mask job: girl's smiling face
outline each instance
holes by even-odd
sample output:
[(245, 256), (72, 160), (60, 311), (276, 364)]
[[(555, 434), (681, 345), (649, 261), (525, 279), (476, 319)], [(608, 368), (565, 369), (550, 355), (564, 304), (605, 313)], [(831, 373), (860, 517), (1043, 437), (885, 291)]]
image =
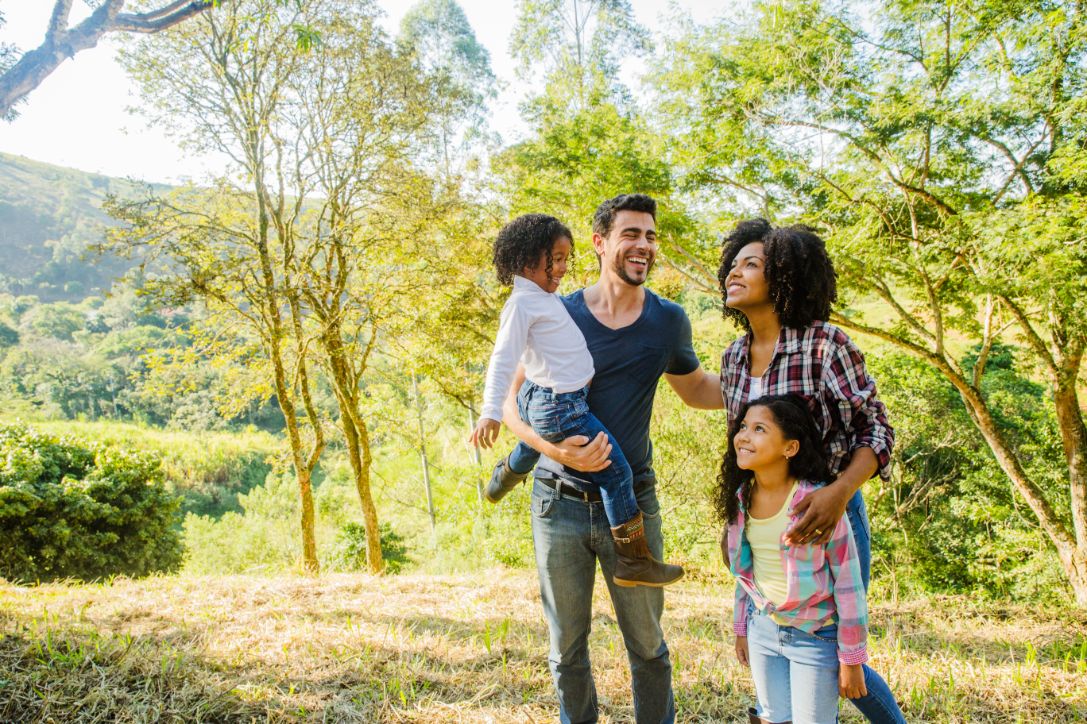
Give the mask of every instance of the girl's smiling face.
[(567, 270), (567, 265), (572, 253), (572, 240), (566, 237), (559, 237), (553, 244), (550, 252), (551, 260), (551, 268), (548, 272), (548, 259), (546, 253), (542, 254), (535, 265), (522, 269), (522, 276), (537, 284), (540, 288), (549, 293), (557, 291), (561, 281)]
[(776, 465), (788, 465), (788, 460), (799, 451), (799, 441), (785, 438), (782, 430), (768, 407), (754, 405), (749, 408), (732, 441), (736, 454), (737, 464), (740, 469), (755, 471), (766, 470)]

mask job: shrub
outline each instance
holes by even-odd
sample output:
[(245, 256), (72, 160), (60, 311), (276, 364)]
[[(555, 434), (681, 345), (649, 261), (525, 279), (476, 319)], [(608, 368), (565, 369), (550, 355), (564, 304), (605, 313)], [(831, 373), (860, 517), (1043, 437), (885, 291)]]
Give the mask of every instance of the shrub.
[(16, 581), (32, 581), (65, 578), (92, 579), (114, 575), (142, 576), (155, 572), (176, 570), (181, 563), (182, 545), (176, 525), (180, 500), (166, 491), (158, 460), (149, 455), (101, 445), (87, 445), (42, 434), (24, 426), (0, 426), (0, 546), (0, 576)]

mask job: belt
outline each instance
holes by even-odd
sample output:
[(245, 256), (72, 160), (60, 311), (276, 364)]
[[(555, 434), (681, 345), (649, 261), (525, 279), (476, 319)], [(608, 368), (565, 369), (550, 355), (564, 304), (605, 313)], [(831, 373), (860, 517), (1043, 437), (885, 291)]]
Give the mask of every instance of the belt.
[[(556, 491), (559, 495), (576, 499), (586, 503), (602, 502), (602, 497), (599, 490), (584, 490), (575, 486), (561, 478), (555, 478), (535, 477), (536, 480), (549, 489)], [(650, 477), (635, 482), (634, 487), (635, 495), (652, 485)]]
[(577, 499), (587, 503), (602, 502), (602, 497), (599, 491), (589, 491), (578, 488), (560, 478), (545, 478), (537, 477), (536, 479), (545, 486), (557, 492), (561, 496), (565, 496)]

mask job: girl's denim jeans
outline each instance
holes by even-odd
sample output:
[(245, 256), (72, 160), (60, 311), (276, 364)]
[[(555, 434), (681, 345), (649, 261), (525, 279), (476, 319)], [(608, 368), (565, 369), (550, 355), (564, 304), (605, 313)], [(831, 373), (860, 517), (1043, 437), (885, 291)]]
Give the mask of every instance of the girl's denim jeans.
[(837, 722), (838, 692), (837, 626), (833, 624), (809, 634), (793, 627), (779, 625), (772, 618), (752, 608), (748, 621), (748, 644), (752, 675), (755, 683), (758, 715), (769, 722), (793, 722), (797, 724), (825, 724)]

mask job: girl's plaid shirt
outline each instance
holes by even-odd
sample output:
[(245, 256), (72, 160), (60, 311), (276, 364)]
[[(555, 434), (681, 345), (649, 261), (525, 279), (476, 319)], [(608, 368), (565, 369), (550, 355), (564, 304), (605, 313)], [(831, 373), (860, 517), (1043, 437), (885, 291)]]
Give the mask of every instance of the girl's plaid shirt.
[[(823, 435), (831, 471), (835, 476), (848, 465), (851, 451), (863, 447), (870, 447), (878, 457), (880, 477), (889, 480), (891, 451), (894, 443), (894, 432), (888, 421), (885, 405), (877, 398), (875, 382), (867, 372), (862, 354), (843, 331), (828, 323), (818, 321), (803, 329), (782, 328), (772, 359), (763, 377), (763, 395), (796, 394), (805, 398)], [(728, 347), (722, 356), (721, 377), (722, 392), (730, 421), (735, 419), (748, 398), (751, 380), (749, 354), (750, 334), (746, 334)]]
[[(859, 561), (848, 517), (842, 515), (827, 545), (786, 546), (783, 539), (781, 547), (787, 582), (787, 599), (777, 607), (763, 595), (755, 581), (752, 551), (744, 533), (746, 514), (741, 502), (741, 509), (736, 520), (729, 524), (727, 537), (732, 573), (736, 579), (733, 626), (736, 636), (747, 636), (748, 603), (768, 615), (772, 614), (779, 623), (797, 628), (810, 634), (832, 622), (837, 622), (838, 659), (843, 664), (861, 664), (867, 661), (867, 616), (866, 595), (861, 578)], [(790, 528), (799, 518), (793, 511), (796, 504), (820, 485), (807, 481), (801, 481), (788, 509)]]

